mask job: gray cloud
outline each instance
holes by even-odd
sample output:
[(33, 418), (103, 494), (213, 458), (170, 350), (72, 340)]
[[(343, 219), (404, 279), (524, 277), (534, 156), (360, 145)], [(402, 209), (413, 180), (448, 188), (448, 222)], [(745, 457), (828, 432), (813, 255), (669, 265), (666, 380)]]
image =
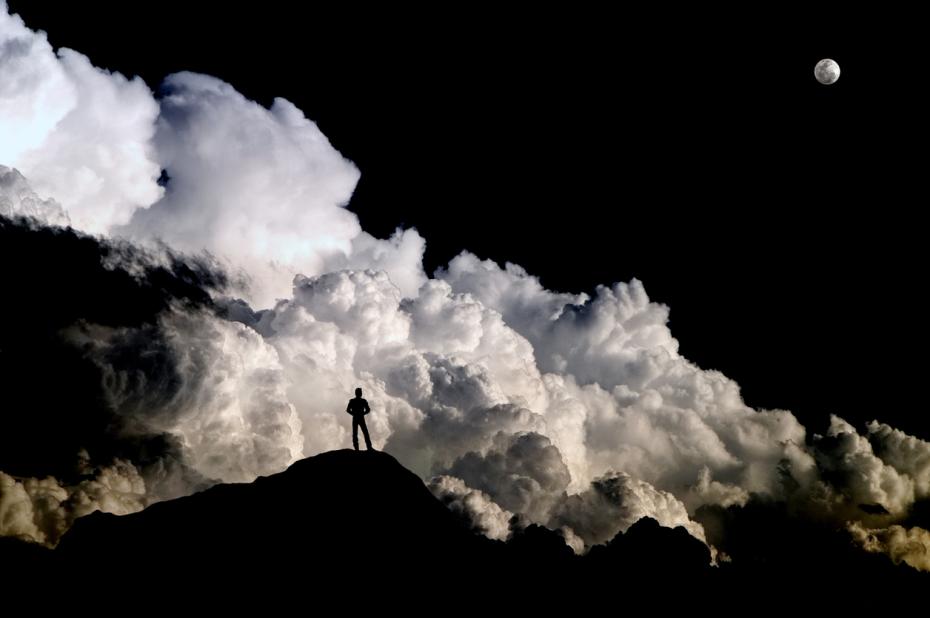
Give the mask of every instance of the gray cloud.
[(469, 486), (485, 492), (505, 509), (522, 514), (535, 523), (547, 524), (550, 511), (556, 502), (563, 497), (571, 478), (558, 450), (547, 437), (533, 432), (508, 435), (501, 433), (496, 435), (489, 450), (483, 453), (471, 451), (460, 457), (449, 467), (448, 474), (460, 478)]
[(915, 482), (909, 475), (887, 464), (874, 454), (872, 446), (867, 438), (858, 434), (854, 428), (839, 417), (832, 416), (829, 428), (825, 436), (815, 436), (815, 455), (818, 467), (830, 488), (838, 492), (850, 505), (867, 504), (879, 504), (892, 514), (904, 515), (915, 499)]
[(893, 428), (886, 424), (873, 421), (867, 425), (867, 432), (866, 436), (873, 448), (874, 453), (885, 464), (910, 477), (914, 483), (915, 494), (918, 499), (930, 497), (930, 442), (924, 441)]

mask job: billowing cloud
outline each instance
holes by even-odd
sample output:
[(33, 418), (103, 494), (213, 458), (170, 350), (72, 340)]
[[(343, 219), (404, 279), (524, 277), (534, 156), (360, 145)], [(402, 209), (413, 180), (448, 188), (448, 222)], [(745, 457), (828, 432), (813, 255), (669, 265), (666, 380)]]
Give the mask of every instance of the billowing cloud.
[[(85, 356), (100, 366), (108, 406), (122, 414), (125, 434), (154, 435), (168, 434), (176, 439), (185, 462), (195, 472), (207, 478), (228, 482), (247, 481), (282, 470), (302, 456), (303, 447), (301, 424), (293, 404), (287, 399), (286, 384), (274, 350), (257, 332), (239, 323), (223, 320), (206, 311), (185, 311), (173, 309), (161, 313), (155, 329), (107, 328), (86, 324), (69, 330), (66, 337), (84, 351)], [(149, 359), (149, 366), (140, 371), (139, 357)]]
[(706, 468), (716, 482), (743, 487), (746, 491), (778, 492), (777, 469), (781, 460), (789, 459), (801, 482), (808, 482), (807, 472), (814, 464), (803, 448), (807, 436), (804, 427), (787, 411), (755, 411), (744, 404), (736, 384), (718, 372), (701, 370), (678, 354), (678, 346), (667, 326), (668, 308), (649, 301), (640, 281), (599, 288), (594, 299), (550, 292), (524, 270), (511, 264), (504, 268), (463, 253), (438, 275), (457, 292), (466, 294), (502, 315), (506, 324), (530, 342), (547, 391), (547, 423), (555, 429), (552, 436), (572, 472), (575, 490), (608, 469), (624, 470), (661, 488), (673, 490), (696, 484)]
[(818, 466), (827, 482), (849, 500), (850, 504), (879, 504), (892, 514), (903, 515), (915, 499), (915, 482), (910, 476), (887, 464), (874, 454), (871, 443), (844, 420), (833, 415), (826, 436), (815, 436), (815, 450)]
[(903, 562), (918, 570), (930, 571), (930, 531), (917, 527), (908, 528), (898, 525), (893, 525), (886, 528), (869, 529), (858, 522), (852, 522), (848, 528), (855, 541), (863, 547), (868, 552), (887, 554), (896, 565)]
[(571, 478), (558, 450), (547, 437), (533, 432), (513, 434), (498, 434), (487, 452), (482, 453), (470, 451), (455, 461), (449, 469), (449, 474), (461, 479), (469, 486), (486, 492), (500, 505), (510, 511), (520, 513), (536, 523), (547, 524), (551, 509), (563, 495), (569, 484)]
[[(421, 287), (427, 280), (422, 264), (425, 248), (425, 239), (414, 229), (398, 230), (387, 240), (378, 239), (364, 231), (354, 238), (349, 253), (334, 253), (327, 256), (322, 272), (327, 272), (339, 270), (358, 270), (373, 269), (387, 273), (393, 285), (406, 297), (415, 297)], [(306, 268), (300, 272), (307, 272)]]
[(144, 481), (136, 468), (128, 462), (117, 460), (111, 465), (101, 469), (93, 476), (73, 485), (64, 485), (53, 477), (17, 479), (0, 471), (0, 536), (12, 536), (39, 543), (54, 545), (76, 518), (98, 510), (119, 515), (139, 511), (147, 505), (148, 498)]
[(151, 143), (158, 106), (151, 92), (141, 79), (132, 79), (94, 67), (86, 56), (69, 49), (53, 50), (44, 34), (31, 31), (18, 17), (9, 15), (5, 2), (0, 7), (0, 101), (0, 164), (16, 168), (27, 177), (37, 192), (60, 203), (66, 210), (74, 226), (95, 233), (105, 233), (114, 226), (127, 222), (136, 208), (149, 205), (162, 194), (157, 182), (160, 171)]
[(0, 127), (0, 165), (17, 168), (40, 194), (61, 204), (75, 228), (93, 233), (126, 235), (138, 240), (159, 240), (183, 251), (208, 251), (244, 273), (248, 286), (241, 291), (255, 304), (267, 307), (288, 293), (295, 273), (318, 274), (341, 268), (376, 268), (386, 271), (405, 295), (413, 295), (426, 277), (420, 264), (425, 244), (415, 230), (399, 230), (391, 239), (381, 240), (362, 232), (356, 216), (345, 209), (360, 175), (358, 169), (335, 150), (319, 128), (289, 101), (278, 98), (269, 109), (245, 98), (231, 86), (213, 77), (185, 72), (166, 77), (158, 99), (140, 78), (131, 79), (93, 66), (87, 57), (70, 49), (53, 50), (44, 33), (33, 31), (0, 4)]
[(168, 177), (166, 193), (161, 200), (136, 212), (122, 232), (137, 238), (158, 238), (186, 252), (207, 249), (245, 269), (251, 278), (252, 298), (261, 305), (273, 303), (276, 294), (285, 294), (296, 271), (320, 274), (327, 256), (350, 253), (352, 240), (361, 232), (356, 215), (344, 209), (360, 176), (356, 167), (341, 156), (316, 126), (291, 103), (279, 98), (267, 109), (239, 94), (232, 86), (210, 76), (180, 72), (165, 79), (154, 143), (158, 161)]
[(906, 434), (902, 431), (876, 421), (867, 424), (867, 437), (875, 453), (885, 464), (906, 475), (913, 480), (915, 493), (918, 499), (930, 497), (930, 442), (925, 441)]
[(58, 203), (51, 199), (43, 199), (38, 196), (18, 170), (0, 165), (0, 216), (11, 217), (27, 217), (51, 225), (68, 225), (70, 221), (67, 215)]
[(552, 525), (556, 527), (564, 525), (570, 528), (589, 545), (605, 543), (643, 517), (650, 517), (667, 527), (682, 526), (698, 539), (704, 540), (704, 532), (701, 525), (691, 520), (683, 503), (667, 492), (657, 490), (646, 482), (635, 479), (624, 473), (610, 473), (592, 482), (591, 487), (584, 492), (567, 497), (564, 502), (557, 507), (552, 516)]
[(510, 522), (514, 514), (503, 509), (482, 491), (470, 488), (460, 479), (445, 475), (441, 475), (430, 480), (428, 486), (433, 494), (454, 513), (460, 517), (471, 529), (495, 540), (506, 540), (511, 534)]
[(723, 483), (713, 480), (709, 468), (705, 467), (698, 474), (697, 482), (681, 497), (691, 513), (701, 506), (707, 504), (729, 507), (735, 505), (742, 506), (746, 504), (750, 498), (750, 493), (740, 486)]
[(18, 16), (9, 14), (6, 1), (2, 0), (0, 4), (0, 68), (4, 77), (0, 90), (0, 124), (4, 138), (0, 146), (0, 163), (11, 165), (25, 153), (40, 146), (55, 126), (73, 108), (76, 97), (75, 90), (43, 32), (36, 33), (27, 28)]

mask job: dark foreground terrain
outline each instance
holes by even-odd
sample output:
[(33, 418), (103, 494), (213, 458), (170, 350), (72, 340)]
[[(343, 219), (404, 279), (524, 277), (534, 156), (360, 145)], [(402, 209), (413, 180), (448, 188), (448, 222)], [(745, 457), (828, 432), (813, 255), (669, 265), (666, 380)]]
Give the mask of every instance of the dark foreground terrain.
[[(384, 452), (333, 451), (297, 462), (286, 471), (245, 484), (218, 485), (191, 496), (157, 504), (130, 516), (98, 513), (79, 519), (54, 551), (10, 539), (0, 539), (0, 576), (25, 599), (41, 600), (42, 607), (106, 598), (108, 603), (131, 603), (132, 613), (176, 605), (246, 610), (300, 607), (312, 612), (372, 609), (410, 612), (552, 610), (653, 608), (657, 611), (679, 608), (728, 614), (771, 610), (777, 608), (890, 607), (917, 597), (930, 581), (925, 575), (854, 547), (840, 535), (815, 536), (811, 530), (794, 529), (771, 515), (776, 509), (726, 522), (739, 542), (739, 534), (762, 540), (734, 546), (734, 561), (712, 567), (709, 549), (680, 528), (668, 529), (647, 518), (582, 557), (575, 556), (557, 533), (532, 525), (502, 543), (478, 535), (431, 494), (420, 479)], [(749, 521), (772, 527), (746, 530)]]

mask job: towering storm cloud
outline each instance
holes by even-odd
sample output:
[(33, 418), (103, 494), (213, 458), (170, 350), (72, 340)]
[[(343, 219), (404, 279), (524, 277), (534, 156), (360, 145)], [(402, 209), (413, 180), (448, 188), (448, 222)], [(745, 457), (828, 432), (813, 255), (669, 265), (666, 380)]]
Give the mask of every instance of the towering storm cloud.
[(265, 290), (266, 282), (284, 280), (284, 287), (276, 286), (278, 293), (285, 291), (295, 268), (321, 273), (326, 256), (351, 252), (351, 240), (361, 232), (356, 216), (344, 209), (359, 177), (357, 168), (335, 151), (316, 126), (289, 102), (278, 98), (269, 110), (243, 97), (229, 85), (209, 76), (185, 73), (170, 76), (163, 84), (154, 150), (168, 180), (164, 198), (135, 212), (124, 232), (136, 238), (160, 238), (181, 249), (195, 252), (207, 247), (219, 256), (234, 256), (237, 264), (244, 264), (252, 277), (251, 283), (261, 301), (274, 302)]
[(156, 182), (160, 171), (155, 159), (152, 141), (159, 108), (149, 89), (140, 79), (129, 80), (118, 74), (94, 67), (86, 56), (69, 49), (54, 51), (43, 33), (36, 33), (27, 28), (19, 18), (8, 13), (5, 2), (0, 3), (0, 70), (4, 78), (0, 90), (0, 156), (2, 164), (16, 168), (28, 178), (36, 191), (63, 204), (76, 228), (103, 234), (113, 226), (127, 222), (135, 209), (152, 204), (162, 193)]
[[(0, 3), (0, 135), (11, 136), (0, 144), (0, 251), (5, 268), (17, 264), (0, 317), (0, 364), (8, 381), (0, 397), (0, 533), (53, 545), (75, 518), (97, 508), (121, 514), (222, 481), (246, 481), (284, 469), (298, 458), (349, 445), (345, 400), (360, 385), (374, 410), (369, 422), (374, 441), (427, 481), (431, 490), (476, 529), (499, 540), (532, 522), (556, 529), (578, 551), (606, 541), (646, 515), (710, 543), (726, 543), (726, 529), (706, 530), (701, 514), (777, 502), (801, 517), (845, 530), (865, 549), (926, 569), (914, 546), (926, 543), (926, 530), (908, 521), (915, 504), (930, 498), (930, 444), (877, 421), (858, 429), (835, 415), (828, 427), (806, 429), (789, 410), (754, 410), (743, 401), (738, 384), (719, 372), (703, 370), (682, 356), (668, 325), (669, 307), (651, 301), (641, 281), (599, 286), (592, 297), (549, 290), (520, 266), (497, 264), (465, 251), (429, 278), (421, 264), (426, 241), (414, 230), (398, 230), (389, 240), (372, 237), (346, 207), (360, 173), (293, 104), (279, 98), (267, 109), (216, 78), (186, 72), (168, 76), (156, 97), (145, 83), (97, 68), (76, 51), (52, 49), (43, 34), (33, 32)], [(68, 377), (52, 391), (45, 382)]]
[(335, 150), (316, 125), (290, 102), (277, 98), (269, 110), (243, 97), (230, 85), (209, 76), (180, 72), (165, 79), (158, 100), (144, 82), (94, 67), (86, 56), (69, 49), (53, 50), (44, 34), (33, 32), (0, 1), (0, 69), (4, 77), (0, 90), (0, 162), (24, 174), (38, 193), (64, 206), (75, 228), (92, 233), (122, 235), (145, 241), (163, 241), (182, 251), (209, 251), (245, 274), (240, 292), (260, 306), (269, 306), (279, 297), (287, 296), (294, 273), (319, 274), (335, 268), (375, 266), (388, 272), (405, 294), (413, 294), (425, 278), (420, 265), (424, 242), (414, 230), (400, 231), (391, 239), (382, 241), (362, 232), (356, 216), (345, 209), (360, 175), (358, 169)]

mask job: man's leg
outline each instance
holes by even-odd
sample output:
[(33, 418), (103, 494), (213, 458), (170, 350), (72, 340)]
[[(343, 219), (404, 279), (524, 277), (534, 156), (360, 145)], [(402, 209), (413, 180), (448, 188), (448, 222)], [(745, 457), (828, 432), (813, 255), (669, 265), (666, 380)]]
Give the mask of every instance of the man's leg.
[[(358, 431), (359, 421), (358, 417), (353, 416), (352, 431), (352, 437), (354, 449), (357, 451), (359, 450), (358, 439)], [(366, 438), (367, 436), (367, 428), (365, 431)]]
[[(373, 450), (369, 434), (366, 423), (364, 417), (359, 417), (359, 423), (362, 429), (366, 444), (368, 450)], [(357, 442), (356, 447), (357, 449)]]

